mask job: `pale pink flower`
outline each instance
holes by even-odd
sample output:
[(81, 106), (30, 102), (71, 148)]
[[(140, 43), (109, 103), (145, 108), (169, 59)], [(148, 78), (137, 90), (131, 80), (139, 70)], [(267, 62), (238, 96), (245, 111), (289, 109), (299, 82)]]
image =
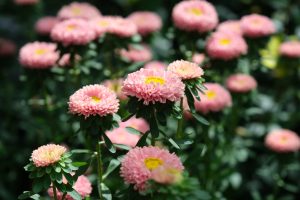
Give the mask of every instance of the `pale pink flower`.
[(0, 38), (0, 56), (10, 56), (14, 54), (15, 54), (16, 50), (16, 44), (12, 41), (4, 38)]
[(113, 35), (115, 35), (119, 37), (130, 37), (136, 34), (137, 34), (137, 28), (135, 24), (131, 21), (127, 19), (121, 18), (123, 17), (113, 16), (115, 17), (111, 17), (111, 23), (109, 27), (108, 28), (107, 32)]
[(160, 30), (162, 26), (162, 21), (160, 17), (160, 16), (153, 12), (145, 11), (136, 11), (138, 12), (134, 12), (127, 17), (127, 19), (131, 20), (132, 22), (136, 24), (138, 31), (138, 33), (144, 36), (149, 34)]
[(72, 95), (70, 96), (69, 101), (69, 111), (73, 114), (84, 115), (85, 119), (86, 118), (92, 115), (93, 116), (99, 115), (100, 117), (116, 113), (118, 110), (119, 106), (119, 102), (116, 97), (116, 94), (112, 91), (104, 86), (102, 85), (96, 84), (94, 85), (89, 85), (85, 86), (77, 91)]
[[(64, 54), (63, 55), (60, 59), (59, 58), (58, 65), (61, 67), (69, 66), (70, 64), (70, 54), (68, 53)], [(80, 61), (81, 57), (77, 54), (75, 56), (75, 62), (76, 62)]]
[(199, 94), (201, 101), (196, 100), (195, 98), (195, 109), (205, 114), (209, 112), (217, 112), (223, 110), (223, 109), (232, 105), (232, 99), (230, 94), (225, 88), (220, 85), (216, 83), (204, 83), (204, 86), (208, 89), (203, 92), (206, 94), (199, 93)]
[[(83, 199), (91, 194), (92, 190), (92, 186), (91, 183), (87, 177), (83, 175), (80, 175), (73, 186), (73, 189), (79, 193), (79, 194)], [(51, 186), (48, 190), (48, 195), (52, 198), (54, 197), (53, 190), (53, 189)], [(61, 191), (57, 190), (57, 196), (58, 200), (61, 200), (63, 196), (63, 194)], [(66, 195), (65, 200), (73, 200), (73, 199), (70, 195)], [(64, 176), (63, 179), (63, 181), (66, 185), (67, 181)]]
[(251, 76), (246, 74), (236, 74), (229, 76), (226, 81), (226, 86), (229, 90), (233, 92), (242, 93), (250, 91), (256, 88), (257, 87), (257, 83), (255, 79)]
[(40, 42), (32, 42), (34, 43), (29, 43), (24, 46), (20, 49), (19, 56), (20, 63), (25, 67), (28, 68), (35, 68), (40, 69), (45, 68), (49, 68), (53, 66), (59, 58), (59, 52), (56, 50), (57, 48), (56, 44), (52, 43)]
[(100, 17), (101, 15), (100, 11), (94, 6), (88, 3), (72, 2), (71, 4), (63, 6), (59, 11), (58, 13), (58, 17), (62, 19), (79, 18), (86, 19), (91, 19), (96, 17)]
[(205, 54), (201, 53), (195, 53), (192, 57), (192, 61), (197, 64), (199, 65), (203, 63), (205, 60)]
[(280, 47), (280, 53), (281, 55), (293, 58), (299, 58), (300, 56), (300, 42), (298, 41), (289, 41), (282, 43)]
[(44, 35), (48, 35), (52, 32), (51, 31), (56, 24), (59, 23), (59, 19), (55, 17), (49, 16), (45, 16), (47, 17), (40, 18), (35, 24), (35, 31), (39, 34)]
[(266, 137), (265, 140), (265, 145), (270, 149), (276, 152), (282, 153), (287, 152), (295, 152), (300, 150), (300, 137), (294, 132), (290, 130), (286, 129), (279, 129), (271, 131)]
[(240, 36), (232, 33), (226, 32), (214, 32), (210, 37), (207, 42), (206, 46), (206, 50), (208, 54), (210, 57), (225, 60), (236, 58), (242, 55), (247, 53), (248, 46), (244, 39)]
[(172, 154), (168, 151), (164, 149), (161, 149), (157, 147), (149, 146), (151, 147), (141, 147), (143, 148), (138, 147), (130, 150), (125, 156), (121, 164), (121, 172), (120, 170), (121, 177), (123, 177), (126, 183), (133, 184), (136, 190), (142, 191), (146, 189), (146, 185), (148, 180), (152, 179), (152, 172), (158, 168), (162, 166), (176, 170), (179, 172), (182, 172), (184, 168), (179, 158), (174, 154)]
[(158, 61), (151, 61), (147, 63), (146, 63), (143, 68), (148, 69), (153, 69), (162, 70), (166, 70), (167, 66), (165, 63)]
[(121, 78), (119, 79), (117, 79), (107, 80), (102, 83), (104, 86), (110, 89), (115, 92), (117, 96), (120, 100), (124, 100), (128, 98), (127, 97), (122, 91), (122, 85), (124, 80)]
[(265, 16), (257, 14), (250, 14), (252, 15), (247, 15), (241, 18), (241, 28), (243, 32), (243, 35), (253, 38), (267, 36), (272, 34), (276, 32), (276, 29), (274, 24), (271, 19)]
[(183, 80), (185, 80), (199, 78), (204, 74), (203, 70), (196, 64), (195, 63), (183, 60), (177, 60), (169, 64), (167, 70), (172, 72), (176, 74)]
[(228, 32), (232, 33), (243, 36), (243, 32), (241, 28), (241, 24), (239, 20), (227, 20), (229, 21), (225, 21), (219, 24), (217, 28), (217, 32)]
[(142, 118), (131, 117), (130, 119), (124, 122), (122, 122), (120, 123), (120, 127), (131, 127), (136, 129), (143, 133), (144, 133), (149, 130), (149, 125), (146, 120), (145, 120)]
[(57, 162), (61, 159), (61, 157), (67, 150), (64, 146), (52, 144), (48, 144), (46, 145), (40, 146), (40, 147), (32, 152), (31, 158), (33, 162), (36, 167), (43, 167), (48, 166)]
[(138, 46), (129, 45), (128, 50), (124, 49), (121, 49), (119, 52), (121, 57), (122, 57), (129, 61), (134, 62), (144, 62), (148, 61), (152, 59), (152, 53), (150, 47), (144, 44), (145, 45), (140, 45), (137, 47)]
[(171, 72), (163, 70), (149, 69), (145, 69), (143, 68), (138, 71), (132, 73), (128, 75), (127, 79), (124, 81), (122, 91), (128, 96), (132, 96), (138, 98), (139, 100), (143, 100), (143, 104), (147, 105), (150, 103), (157, 103), (155, 102), (165, 103), (168, 101), (174, 102), (180, 100), (184, 93), (184, 85), (179, 77), (175, 74)]
[(172, 184), (180, 182), (182, 179), (182, 170), (178, 170), (176, 169), (163, 166), (161, 166), (156, 169), (152, 171), (152, 179), (156, 182), (162, 184)]
[(39, 3), (39, 0), (14, 0), (14, 3), (17, 5), (31, 5)]
[(94, 27), (94, 28), (96, 32), (98, 37), (102, 36), (104, 33), (109, 32), (110, 27), (111, 27), (114, 22), (114, 19), (117, 17), (111, 16), (103, 16), (101, 17), (93, 18), (90, 22), (91, 26)]
[(87, 21), (80, 19), (70, 19), (61, 22), (55, 25), (51, 32), (51, 38), (55, 41), (63, 43), (65, 45), (83, 45), (87, 44), (96, 38), (96, 33), (94, 29)]
[(172, 15), (173, 20), (176, 27), (183, 30), (188, 31), (192, 31), (205, 32), (209, 31), (213, 29), (217, 26), (218, 22), (218, 16), (216, 11), (212, 4), (208, 2), (204, 1), (197, 1), (189, 0), (191, 1), (186, 1), (180, 2), (173, 8)]

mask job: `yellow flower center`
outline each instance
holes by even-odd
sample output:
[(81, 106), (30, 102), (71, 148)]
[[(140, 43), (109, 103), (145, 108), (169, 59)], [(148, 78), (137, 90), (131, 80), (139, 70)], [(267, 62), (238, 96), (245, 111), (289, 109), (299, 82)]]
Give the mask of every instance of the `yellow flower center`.
[(47, 51), (44, 49), (37, 49), (36, 51), (35, 49), (35, 54), (38, 55), (44, 55)]
[(102, 20), (98, 22), (98, 25), (102, 27), (106, 27), (110, 24), (106, 21), (104, 20)]
[(215, 98), (216, 97), (216, 93), (214, 91), (208, 90), (209, 91), (205, 91), (207, 92), (205, 93), (207, 98), (211, 100)]
[(100, 98), (96, 96), (93, 96), (91, 97), (94, 102), (100, 102), (102, 100)]
[(163, 78), (154, 76), (150, 76), (146, 78), (145, 81), (146, 84), (155, 83), (159, 83), (157, 84), (164, 85), (165, 84), (165, 80)]
[(203, 12), (200, 8), (190, 8), (188, 11), (188, 13), (190, 13), (196, 16), (200, 16), (204, 13)]
[(76, 29), (76, 25), (71, 25), (73, 24), (69, 25), (68, 24), (67, 29), (68, 31), (72, 31), (72, 30)]
[(72, 9), (72, 13), (75, 15), (77, 15), (81, 14), (81, 9), (77, 7), (75, 7)]
[(281, 144), (282, 143), (286, 143), (288, 139), (286, 136), (282, 136), (280, 139)]
[(229, 45), (231, 42), (231, 40), (226, 38), (224, 38), (220, 40), (219, 41), (220, 44), (226, 46), (224, 45)]
[(149, 157), (150, 158), (146, 158), (144, 161), (145, 165), (149, 170), (153, 170), (162, 165), (163, 163), (163, 161), (161, 159), (157, 158)]

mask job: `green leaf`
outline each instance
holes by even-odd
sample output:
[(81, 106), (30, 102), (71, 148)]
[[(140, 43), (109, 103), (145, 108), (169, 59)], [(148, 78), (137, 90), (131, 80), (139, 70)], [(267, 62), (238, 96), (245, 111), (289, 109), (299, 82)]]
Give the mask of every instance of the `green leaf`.
[(92, 153), (90, 150), (84, 149), (75, 149), (71, 151), (73, 154), (85, 154)]
[(122, 121), (120, 116), (117, 114), (113, 114), (113, 121), (115, 121), (119, 123)]
[(72, 165), (76, 167), (80, 167), (84, 166), (88, 164), (87, 162), (73, 162)]
[(191, 113), (196, 120), (201, 123), (205, 125), (210, 125), (210, 123), (203, 117), (196, 113)]
[(52, 170), (52, 166), (48, 166), (46, 169), (46, 173), (49, 174), (50, 174)]
[(79, 193), (74, 190), (71, 191), (67, 193), (75, 200), (81, 200), (82, 199)]
[(101, 185), (102, 195), (105, 200), (112, 200), (112, 196), (110, 191), (108, 187), (103, 183), (101, 183)]
[(38, 192), (42, 191), (43, 187), (43, 179), (42, 178), (38, 178), (39, 179), (35, 179), (33, 182), (33, 192), (36, 193), (40, 193)]
[(60, 173), (61, 171), (61, 167), (59, 166), (55, 166), (55, 172)]
[(143, 133), (136, 129), (132, 127), (126, 127), (126, 130), (130, 133), (136, 135), (142, 135)]
[(68, 184), (73, 185), (76, 180), (73, 179), (75, 178), (71, 175), (67, 173), (64, 173), (64, 177), (67, 179), (68, 183)]
[(131, 147), (123, 144), (114, 144), (115, 147), (121, 149), (129, 151), (131, 149), (133, 149)]
[(31, 163), (28, 164), (24, 167), (25, 171), (31, 171), (35, 170), (36, 167)]
[(108, 149), (111, 153), (115, 153), (116, 151), (116, 150), (110, 139), (109, 139), (105, 133), (104, 132), (103, 137), (104, 141)]
[(120, 161), (116, 159), (112, 159), (109, 164), (105, 173), (103, 176), (103, 180), (104, 179), (112, 172), (120, 165)]
[(25, 191), (20, 195), (19, 194), (18, 199), (28, 199), (32, 194), (32, 192), (30, 191)]
[(123, 118), (122, 117), (122, 122), (125, 122), (126, 121), (135, 115), (134, 113), (131, 113), (127, 115)]
[(142, 136), (139, 140), (136, 146), (141, 147), (146, 145), (146, 141), (148, 136), (150, 132), (151, 131), (147, 131), (146, 133), (142, 135)]
[(185, 94), (187, 98), (188, 103), (191, 113), (195, 113), (196, 111), (195, 112), (194, 98), (191, 92), (188, 88), (186, 88), (185, 93)]
[(168, 139), (168, 140), (175, 148), (180, 149), (180, 146), (171, 138)]

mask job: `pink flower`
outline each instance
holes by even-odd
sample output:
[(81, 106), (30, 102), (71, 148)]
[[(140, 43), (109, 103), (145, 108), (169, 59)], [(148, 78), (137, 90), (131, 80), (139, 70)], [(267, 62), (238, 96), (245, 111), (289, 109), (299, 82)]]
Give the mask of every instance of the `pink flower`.
[(144, 133), (149, 130), (149, 126), (147, 122), (144, 119), (132, 117), (132, 118), (126, 121), (127, 122), (122, 122), (119, 124), (119, 128), (117, 128), (111, 131), (108, 131), (105, 133), (114, 144), (121, 144), (132, 147), (135, 147), (141, 136), (133, 134), (128, 131), (127, 131), (126, 127), (131, 127), (143, 133)]
[(160, 16), (153, 12), (145, 11), (137, 11), (139, 12), (134, 12), (126, 18), (132, 21), (137, 27), (138, 31), (138, 33), (144, 36), (149, 34), (160, 30), (162, 26), (162, 21), (160, 17)]
[(40, 147), (32, 152), (31, 158), (33, 162), (36, 167), (43, 167), (48, 166), (57, 162), (61, 159), (61, 156), (67, 151), (65, 147), (60, 145), (50, 144), (46, 145), (44, 145)]
[(206, 46), (206, 50), (210, 57), (225, 60), (236, 58), (242, 55), (247, 53), (248, 46), (244, 39), (241, 36), (234, 34), (226, 32), (214, 32), (208, 40)]
[(280, 53), (281, 55), (293, 58), (299, 58), (300, 56), (300, 42), (298, 41), (289, 41), (282, 43), (280, 47)]
[(80, 19), (70, 19), (59, 23), (55, 25), (51, 32), (51, 38), (56, 41), (59, 42), (63, 43), (65, 45), (84, 45), (90, 42), (96, 38), (96, 33), (94, 29), (87, 21)]
[(265, 145), (270, 149), (276, 152), (282, 153), (287, 152), (295, 152), (300, 150), (300, 137), (294, 132), (290, 130), (286, 129), (279, 129), (271, 131), (266, 137), (265, 140)]
[[(59, 59), (58, 64), (60, 67), (65, 67), (70, 65), (70, 55), (71, 54), (67, 53), (65, 54)], [(80, 56), (76, 54), (75, 57), (75, 62), (78, 62), (81, 58)]]
[(50, 16), (46, 16), (46, 17), (41, 18), (36, 22), (35, 27), (36, 32), (42, 35), (48, 35), (50, 34), (53, 27), (58, 23), (59, 23), (59, 20), (55, 17)]
[(14, 3), (17, 5), (31, 5), (39, 3), (39, 0), (14, 0)]
[(144, 62), (148, 61), (152, 59), (152, 53), (150, 47), (146, 45), (138, 46), (138, 47), (130, 45), (128, 48), (128, 50), (122, 49), (121, 49), (119, 53), (120, 53), (121, 57), (122, 57), (129, 61), (134, 62)]
[(192, 61), (197, 64), (199, 65), (203, 63), (205, 60), (205, 54), (201, 53), (195, 53), (192, 57)]
[(188, 31), (192, 31), (205, 32), (209, 31), (213, 29), (217, 26), (218, 22), (218, 17), (215, 9), (211, 3), (204, 1), (195, 1), (192, 0), (188, 1), (184, 1), (179, 3), (173, 8), (172, 15), (173, 20), (176, 27), (183, 30)]
[(232, 105), (232, 101), (230, 93), (223, 87), (220, 85), (216, 83), (204, 83), (204, 85), (207, 89), (206, 91), (205, 89), (205, 94), (199, 93), (199, 95), (201, 99), (201, 101), (199, 101), (195, 99), (195, 109), (205, 114), (209, 112), (217, 112), (223, 110), (223, 109)]
[(64, 6), (60, 9), (58, 13), (58, 17), (62, 19), (79, 18), (86, 19), (90, 19), (101, 16), (101, 14), (99, 10), (94, 6), (88, 3), (86, 3), (72, 2), (71, 4)]
[(59, 53), (60, 52), (56, 51), (57, 45), (53, 43), (39, 42), (32, 42), (34, 43), (29, 43), (24, 46), (20, 49), (19, 58), (20, 62), (24, 67), (31, 68), (43, 69), (44, 68), (49, 68), (53, 66), (59, 58)]
[(115, 35), (119, 37), (130, 37), (136, 34), (137, 34), (137, 28), (135, 24), (131, 21), (127, 19), (125, 19), (121, 17), (113, 16), (115, 17), (111, 17), (111, 23), (108, 28), (107, 32), (113, 35)]
[(121, 164), (121, 172), (120, 170), (121, 177), (123, 177), (126, 183), (133, 184), (136, 190), (142, 191), (146, 189), (146, 184), (148, 180), (152, 179), (152, 172), (162, 166), (176, 170), (182, 172), (184, 168), (179, 158), (175, 154), (171, 154), (169, 151), (155, 147), (151, 146), (149, 147), (144, 147), (142, 148), (138, 147), (131, 150), (126, 154)]
[(16, 44), (12, 41), (4, 38), (0, 38), (0, 56), (10, 56), (14, 54), (15, 54), (16, 50)]
[(121, 89), (122, 87), (123, 81), (125, 80), (121, 79), (113, 79), (111, 80), (107, 80), (102, 83), (104, 86), (110, 89), (116, 93), (118, 98), (121, 100), (123, 100), (127, 99), (127, 96), (123, 93)]
[(182, 179), (182, 172), (183, 171), (172, 168), (170, 168), (163, 166), (161, 166), (156, 169), (152, 171), (152, 179), (156, 182), (163, 184), (171, 184), (180, 182)]
[(241, 24), (239, 20), (229, 20), (224, 22), (223, 22), (219, 24), (217, 28), (217, 32), (229, 32), (235, 34), (243, 36), (243, 32), (241, 28)]
[(88, 117), (91, 115), (96, 116), (94, 115), (104, 116), (116, 113), (118, 110), (119, 106), (119, 102), (116, 97), (115, 93), (109, 89), (101, 85), (97, 84), (93, 85), (89, 85), (85, 86), (77, 91), (72, 95), (70, 96), (69, 101), (69, 111), (73, 114), (84, 115), (86, 119)]
[[(91, 194), (92, 191), (92, 187), (91, 183), (87, 177), (83, 175), (80, 175), (73, 186), (73, 189), (78, 192), (83, 199)], [(48, 195), (52, 198), (54, 197), (53, 190), (53, 189), (51, 186), (48, 190)], [(63, 195), (63, 193), (62, 192), (57, 190), (57, 196), (58, 200), (61, 200)], [(70, 195), (66, 195), (65, 200), (73, 200), (73, 199)], [(64, 176), (63, 178), (63, 182), (66, 183), (67, 183), (67, 181)]]
[(143, 68), (148, 69), (153, 69), (162, 70), (166, 70), (167, 66), (165, 63), (158, 61), (151, 61), (147, 63), (146, 63)]
[(256, 88), (257, 87), (257, 83), (255, 79), (251, 76), (246, 74), (234, 74), (227, 78), (226, 82), (226, 86), (229, 90), (234, 92), (241, 93), (247, 92)]
[(199, 78), (204, 74), (203, 70), (196, 64), (195, 63), (182, 60), (178, 60), (173, 62), (168, 66), (168, 71), (170, 71), (176, 74), (183, 80), (185, 80)]
[(184, 85), (181, 81), (180, 77), (173, 73), (168, 71), (151, 69), (145, 69), (143, 68), (138, 71), (132, 73), (128, 75), (127, 79), (124, 81), (122, 91), (128, 96), (132, 96), (138, 98), (139, 100), (143, 100), (143, 104), (147, 105), (151, 102), (152, 103), (160, 102), (161, 103), (165, 103), (168, 101), (172, 101), (172, 102), (180, 100), (184, 93)]
[(247, 15), (241, 18), (241, 28), (245, 36), (254, 38), (259, 37), (267, 36), (276, 32), (276, 30), (275, 26), (271, 20), (271, 19), (265, 16), (256, 14), (250, 14), (252, 15)]
[(114, 21), (115, 17), (111, 16), (101, 16), (103, 17), (98, 17), (91, 20), (90, 21), (91, 26), (93, 26), (96, 32), (98, 37), (102, 36), (104, 33), (109, 32), (109, 30), (112, 25)]

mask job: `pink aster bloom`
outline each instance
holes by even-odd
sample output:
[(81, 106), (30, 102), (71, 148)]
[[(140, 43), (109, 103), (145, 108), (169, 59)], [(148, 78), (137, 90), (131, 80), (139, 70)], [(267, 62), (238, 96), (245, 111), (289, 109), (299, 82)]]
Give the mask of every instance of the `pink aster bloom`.
[(91, 115), (96, 116), (94, 115), (104, 116), (116, 113), (118, 110), (119, 106), (119, 102), (116, 97), (116, 94), (112, 91), (104, 86), (102, 85), (97, 84), (93, 85), (89, 85), (85, 86), (74, 93), (74, 94), (70, 96), (69, 101), (69, 111), (73, 114), (84, 115), (85, 119)]
[(285, 42), (281, 44), (280, 49), (280, 53), (281, 55), (293, 58), (299, 58), (300, 56), (300, 42), (298, 41), (287, 41), (289, 42)]
[(110, 21), (111, 23), (108, 28), (107, 31), (109, 33), (113, 35), (115, 35), (119, 37), (130, 37), (136, 34), (137, 34), (137, 26), (131, 21), (127, 19), (121, 18), (123, 17), (113, 16), (115, 17), (111, 17)]
[[(87, 177), (83, 175), (80, 175), (73, 186), (73, 189), (79, 193), (79, 194), (82, 198), (83, 199), (91, 194), (92, 190), (92, 186), (91, 183)], [(53, 189), (51, 186), (48, 190), (48, 195), (52, 198), (54, 197), (53, 190)], [(63, 196), (63, 194), (61, 191), (57, 190), (57, 196), (58, 200), (61, 200)], [(73, 199), (70, 195), (66, 195), (65, 200), (73, 200)], [(67, 181), (64, 176), (63, 179), (63, 183), (67, 184)]]
[(147, 63), (146, 63), (143, 68), (148, 69), (153, 69), (162, 70), (166, 70), (167, 66), (165, 63), (158, 61), (151, 61)]
[(287, 152), (295, 152), (300, 150), (300, 137), (294, 132), (290, 130), (286, 129), (279, 129), (271, 131), (266, 137), (265, 140), (265, 145), (270, 149), (276, 152), (282, 153)]
[(204, 85), (207, 89), (206, 91), (205, 89), (205, 94), (199, 93), (199, 95), (201, 99), (201, 101), (199, 101), (195, 99), (195, 109), (205, 114), (209, 112), (217, 112), (223, 110), (223, 109), (232, 105), (232, 101), (230, 93), (223, 87), (220, 85), (216, 83), (204, 83)]
[(70, 19), (61, 22), (55, 25), (51, 32), (51, 38), (55, 41), (63, 43), (65, 45), (83, 45), (87, 44), (96, 38), (96, 33), (94, 29), (87, 21), (80, 19)]
[(183, 30), (188, 31), (192, 31), (205, 32), (209, 31), (213, 29), (217, 26), (218, 22), (218, 18), (217, 13), (215, 9), (211, 3), (204, 1), (195, 1), (191, 0), (189, 1), (184, 1), (179, 3), (173, 8), (172, 15), (173, 20), (176, 27)]
[(168, 66), (167, 70), (173, 72), (176, 74), (183, 80), (185, 80), (199, 78), (204, 74), (203, 70), (196, 64), (195, 63), (183, 60), (178, 60), (173, 62)]
[(59, 22), (58, 18), (50, 16), (45, 16), (47, 17), (40, 18), (35, 24), (35, 29), (38, 34), (44, 35), (48, 35), (50, 34), (53, 27), (58, 23), (59, 23)]
[(206, 50), (210, 57), (225, 60), (236, 58), (242, 55), (247, 53), (248, 46), (244, 39), (241, 36), (234, 34), (226, 32), (214, 32), (208, 40), (206, 46)]
[(39, 0), (14, 0), (14, 3), (17, 5), (31, 5), (39, 3)]
[[(70, 65), (70, 54), (68, 53), (64, 54), (63, 55), (60, 59), (59, 58), (58, 65), (61, 67), (65, 67)], [(77, 53), (75, 56), (75, 62), (77, 62), (81, 60), (81, 58)]]
[(40, 42), (32, 42), (34, 43), (29, 43), (24, 46), (20, 49), (19, 56), (20, 63), (25, 67), (30, 68), (35, 68), (40, 69), (45, 68), (49, 68), (53, 66), (59, 58), (59, 53), (60, 52), (56, 51), (57, 47), (56, 44), (52, 43)]
[(12, 41), (7, 39), (1, 38), (0, 39), (0, 56), (10, 56), (14, 54), (15, 54), (16, 50), (16, 44)]
[(64, 6), (60, 9), (58, 13), (58, 17), (62, 19), (78, 18), (87, 19), (85, 20), (90, 19), (97, 17), (100, 17), (101, 15), (100, 11), (94, 6), (88, 3), (86, 3), (72, 2), (71, 4)]
[(138, 33), (144, 36), (149, 34), (160, 30), (162, 26), (162, 21), (160, 17), (160, 16), (153, 12), (145, 11), (137, 11), (139, 12), (134, 12), (127, 17), (127, 19), (131, 20), (137, 27)]
[(182, 179), (182, 171), (176, 169), (163, 166), (161, 166), (156, 169), (152, 171), (152, 179), (156, 182), (162, 184), (172, 184), (180, 182)]
[(267, 36), (276, 32), (276, 29), (274, 24), (271, 20), (271, 19), (265, 16), (256, 14), (250, 14), (252, 15), (247, 15), (241, 18), (241, 28), (243, 32), (244, 35), (248, 37), (255, 38), (260, 37)]
[(251, 76), (246, 74), (236, 74), (229, 76), (226, 81), (226, 86), (229, 90), (233, 92), (242, 93), (250, 91), (256, 88), (257, 87), (257, 83), (255, 79)]
[(171, 72), (163, 70), (149, 69), (145, 69), (143, 68), (138, 71), (132, 73), (128, 75), (127, 79), (124, 81), (122, 91), (128, 96), (132, 96), (138, 98), (139, 100), (143, 100), (143, 104), (147, 105), (150, 103), (157, 103), (155, 102), (165, 103), (168, 101), (173, 101), (171, 102), (178, 101), (184, 94), (184, 85), (179, 77), (175, 74)]
[(195, 53), (192, 57), (192, 61), (197, 64), (199, 65), (203, 63), (205, 60), (205, 54), (201, 53)]
[(217, 32), (229, 32), (239, 35), (243, 35), (243, 32), (241, 28), (241, 24), (239, 20), (227, 20), (229, 21), (225, 21), (219, 24), (217, 28)]
[(112, 16), (104, 16), (100, 17), (94, 18), (90, 21), (91, 26), (93, 26), (96, 32), (98, 37), (102, 36), (104, 33), (109, 32), (109, 30), (113, 23), (116, 17)]
[(134, 62), (144, 62), (148, 61), (152, 59), (152, 53), (150, 47), (146, 45), (138, 46), (138, 47), (130, 45), (128, 48), (128, 50), (124, 49), (121, 49), (119, 53), (120, 53), (121, 57), (122, 57), (129, 61)]
[(121, 79), (113, 79), (111, 80), (107, 80), (102, 83), (104, 86), (110, 89), (115, 92), (117, 96), (120, 100), (124, 100), (127, 99), (127, 96), (123, 93), (121, 89), (122, 87), (123, 81), (125, 80)]
[(48, 166), (57, 162), (61, 159), (61, 157), (67, 150), (64, 146), (52, 144), (47, 144), (49, 145), (44, 145), (40, 147), (32, 152), (31, 158), (33, 162), (36, 167), (43, 167)]
[(184, 168), (180, 160), (174, 153), (172, 154), (168, 151), (164, 149), (161, 149), (157, 147), (149, 146), (151, 147), (141, 147), (143, 148), (138, 147), (131, 150), (126, 154), (121, 164), (121, 172), (120, 170), (121, 177), (123, 177), (126, 183), (133, 184), (136, 190), (142, 191), (146, 189), (146, 185), (148, 180), (152, 179), (152, 172), (162, 166), (176, 170), (179, 172), (182, 172)]

